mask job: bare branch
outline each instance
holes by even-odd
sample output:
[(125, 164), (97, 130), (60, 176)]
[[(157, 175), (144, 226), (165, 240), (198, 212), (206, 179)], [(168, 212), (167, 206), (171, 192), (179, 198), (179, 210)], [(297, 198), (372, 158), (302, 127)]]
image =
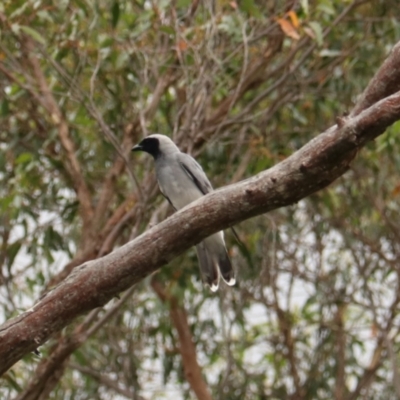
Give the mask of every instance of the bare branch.
[(337, 310), (335, 316), (335, 320), (337, 332), (337, 339), (335, 344), (336, 348), (337, 370), (336, 374), (335, 395), (335, 400), (343, 400), (346, 389), (345, 374), (345, 363), (346, 337), (344, 327), (344, 314), (346, 310), (346, 304), (342, 303), (337, 305)]
[(54, 388), (62, 376), (68, 361), (72, 353), (84, 343), (87, 339), (98, 331), (109, 319), (113, 317), (132, 294), (136, 287), (132, 286), (120, 299), (97, 320), (95, 320), (101, 309), (94, 309), (85, 319), (81, 324), (76, 327), (72, 335), (61, 337), (52, 349), (51, 356), (41, 361), (35, 372), (35, 379), (31, 381), (29, 385), (21, 392), (16, 400), (38, 400), (46, 397)]
[[(135, 393), (126, 388), (121, 387), (120, 383), (116, 380), (110, 378), (104, 374), (100, 373), (92, 368), (82, 366), (76, 363), (70, 363), (68, 366), (72, 369), (80, 372), (93, 378), (102, 385), (103, 385), (111, 389), (117, 393), (129, 399), (134, 399)], [(141, 396), (137, 396), (136, 399), (145, 399)]]
[(400, 397), (400, 375), (398, 363), (397, 355), (393, 347), (393, 339), (388, 336), (386, 338), (386, 344), (391, 363), (392, 371), (392, 375), (393, 386), (396, 394), (399, 399)]
[(91, 195), (83, 176), (81, 167), (77, 158), (75, 145), (70, 136), (68, 124), (63, 115), (49, 87), (40, 65), (39, 61), (34, 52), (34, 43), (31, 38), (26, 37), (25, 47), (28, 54), (28, 58), (31, 65), (41, 94), (40, 101), (43, 106), (49, 113), (52, 121), (58, 129), (59, 137), (67, 158), (67, 167), (66, 169), (70, 176), (74, 186), (79, 202), (81, 209), (81, 214), (84, 227), (83, 237), (89, 235), (89, 229), (93, 212), (91, 201)]
[(393, 301), (389, 309), (389, 315), (387, 320), (386, 325), (381, 331), (377, 338), (374, 350), (371, 359), (367, 368), (365, 368), (363, 373), (359, 379), (356, 388), (346, 398), (346, 400), (354, 400), (358, 399), (362, 391), (366, 389), (371, 384), (374, 377), (378, 369), (382, 362), (383, 356), (384, 351), (387, 344), (387, 338), (397, 314), (396, 311), (398, 307), (400, 296), (399, 292), (397, 287), (397, 296)]
[(363, 93), (358, 100), (357, 103), (351, 113), (352, 116), (359, 114), (363, 110), (369, 107), (381, 99), (389, 96), (399, 91), (400, 89), (400, 71), (399, 67), (400, 49), (400, 43), (397, 43), (392, 49), (392, 50), (388, 57), (372, 79)]
[(181, 354), (183, 366), (186, 378), (189, 383), (191, 388), (199, 400), (213, 400), (207, 385), (202, 376), (201, 369), (197, 361), (196, 350), (191, 331), (188, 322), (186, 312), (181, 306), (179, 306), (177, 298), (168, 294), (162, 286), (156, 279), (152, 279), (152, 287), (160, 299), (164, 302), (168, 302), (170, 307), (170, 313), (171, 319), (177, 331), (179, 340), (179, 350)]

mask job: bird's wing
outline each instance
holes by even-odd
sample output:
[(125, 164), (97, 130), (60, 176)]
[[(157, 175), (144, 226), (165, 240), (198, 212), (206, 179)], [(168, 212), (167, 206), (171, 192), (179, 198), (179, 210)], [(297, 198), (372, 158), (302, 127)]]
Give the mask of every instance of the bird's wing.
[(204, 172), (202, 168), (192, 157), (187, 154), (183, 153), (179, 153), (177, 156), (177, 160), (180, 165), (185, 172), (203, 194), (204, 195), (212, 191), (213, 190), (212, 186)]
[(164, 193), (160, 184), (159, 183), (159, 188), (161, 193), (168, 202), (175, 210), (176, 212), (177, 210), (177, 209), (173, 204), (169, 197)]

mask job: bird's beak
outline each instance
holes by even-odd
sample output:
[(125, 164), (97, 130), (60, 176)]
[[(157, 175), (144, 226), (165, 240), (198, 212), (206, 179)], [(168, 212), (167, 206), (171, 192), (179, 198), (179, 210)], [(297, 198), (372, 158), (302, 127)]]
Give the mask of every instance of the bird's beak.
[(142, 151), (143, 149), (141, 145), (139, 144), (135, 145), (131, 150), (132, 151)]

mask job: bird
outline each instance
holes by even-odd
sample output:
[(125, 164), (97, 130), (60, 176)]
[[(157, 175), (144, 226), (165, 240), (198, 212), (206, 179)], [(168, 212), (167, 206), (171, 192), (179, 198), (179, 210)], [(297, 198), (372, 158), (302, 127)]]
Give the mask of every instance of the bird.
[[(186, 153), (182, 152), (168, 136), (156, 133), (147, 136), (131, 149), (136, 152), (140, 151), (148, 153), (154, 158), (157, 181), (161, 192), (175, 210), (179, 210), (196, 200), (213, 191), (212, 185), (201, 167), (193, 157)], [(214, 292), (218, 290), (220, 277), (231, 287), (236, 283), (234, 271), (225, 245), (224, 234), (220, 231), (208, 237), (196, 246), (201, 275), (204, 282), (209, 285), (210, 289)]]

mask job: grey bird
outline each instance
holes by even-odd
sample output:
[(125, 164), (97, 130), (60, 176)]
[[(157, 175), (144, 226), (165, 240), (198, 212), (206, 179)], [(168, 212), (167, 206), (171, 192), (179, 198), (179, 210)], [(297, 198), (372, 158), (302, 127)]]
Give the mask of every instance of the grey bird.
[[(179, 210), (213, 190), (212, 186), (200, 165), (189, 155), (180, 151), (173, 141), (167, 136), (159, 134), (153, 134), (143, 139), (140, 143), (133, 147), (131, 151), (141, 151), (146, 152), (153, 156), (155, 162), (156, 176), (161, 192), (166, 198), (175, 210)], [(196, 247), (201, 272), (203, 279), (210, 287), (212, 291), (218, 290), (220, 274), (227, 285), (234, 285), (235, 281), (234, 272), (225, 245), (223, 232), (221, 231), (205, 239), (200, 243)]]

